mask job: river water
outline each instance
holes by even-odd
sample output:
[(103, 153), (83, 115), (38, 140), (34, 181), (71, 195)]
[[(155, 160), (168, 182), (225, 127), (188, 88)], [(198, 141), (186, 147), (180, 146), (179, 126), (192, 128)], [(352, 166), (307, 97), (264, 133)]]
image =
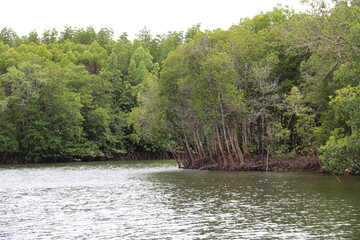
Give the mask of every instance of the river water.
[(203, 171), (178, 169), (174, 161), (150, 161), (146, 162), (115, 162), (12, 166), (0, 166), (0, 239), (167, 239), (348, 239), (360, 239), (360, 178), (347, 176), (336, 177), (331, 175), (305, 173), (241, 172)]

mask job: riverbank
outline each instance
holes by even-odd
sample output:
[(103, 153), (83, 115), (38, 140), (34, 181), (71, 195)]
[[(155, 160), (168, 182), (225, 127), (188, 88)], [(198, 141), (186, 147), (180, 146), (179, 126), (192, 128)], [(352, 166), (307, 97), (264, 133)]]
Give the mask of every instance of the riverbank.
[[(271, 157), (267, 160), (263, 159), (259, 156), (253, 156), (245, 159), (245, 164), (243, 165), (237, 163), (225, 165), (211, 161), (198, 160), (191, 164), (182, 161), (178, 159), (177, 160), (179, 167), (186, 169), (212, 170), (233, 171), (265, 171), (288, 172), (325, 172), (321, 166), (320, 160), (315, 157), (300, 156), (282, 157)], [(55, 163), (78, 162), (89, 162), (112, 161), (120, 161), (153, 160), (172, 159), (176, 159), (173, 153), (167, 152), (145, 152), (125, 153), (119, 153), (109, 157), (102, 157), (98, 156), (94, 157), (90, 156), (86, 157), (75, 157), (67, 158), (63, 157), (51, 158), (45, 158), (36, 161), (28, 159), (24, 156), (19, 154), (5, 155), (0, 156), (0, 164), (16, 164), (39, 163)]]
[(137, 152), (129, 153), (117, 153), (110, 156), (86, 156), (78, 157), (80, 156), (66, 157), (46, 157), (39, 159), (30, 158), (23, 154), (18, 153), (8, 154), (4, 154), (0, 155), (0, 164), (17, 164), (40, 163), (56, 163), (79, 162), (89, 162), (112, 161), (120, 161), (151, 160), (155, 160), (174, 159), (175, 158), (171, 152), (158, 152), (142, 151)]
[(259, 156), (249, 158), (245, 159), (245, 164), (235, 163), (230, 165), (226, 165), (217, 163), (210, 161), (197, 161), (193, 164), (184, 164), (182, 167), (186, 169), (216, 170), (239, 171), (269, 171), (284, 172), (288, 171), (301, 172), (324, 172), (321, 166), (320, 160), (315, 157), (300, 156), (282, 157), (272, 157), (268, 159), (263, 159)]

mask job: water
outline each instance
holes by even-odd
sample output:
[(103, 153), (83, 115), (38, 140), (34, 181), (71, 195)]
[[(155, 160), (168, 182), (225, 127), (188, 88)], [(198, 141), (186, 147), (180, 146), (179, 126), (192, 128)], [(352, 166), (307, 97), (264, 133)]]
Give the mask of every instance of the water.
[(163, 239), (328, 239), (360, 239), (360, 178), (345, 176), (338, 179), (330, 175), (303, 173), (243, 172), (202, 171), (177, 169), (175, 161), (151, 161), (149, 162), (119, 162), (54, 165), (1, 166), (0, 171), (0, 239)]

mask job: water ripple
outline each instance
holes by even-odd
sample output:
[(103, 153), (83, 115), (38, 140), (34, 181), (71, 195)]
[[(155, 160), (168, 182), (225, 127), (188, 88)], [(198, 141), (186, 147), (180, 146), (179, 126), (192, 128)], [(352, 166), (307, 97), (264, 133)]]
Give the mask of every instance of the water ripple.
[(359, 178), (342, 178), (341, 184), (330, 176), (312, 174), (220, 172), (178, 170), (173, 162), (137, 162), (133, 163), (111, 163), (57, 166), (28, 168), (24, 167), (12, 169), (4, 168), (0, 170), (0, 239), (166, 239), (307, 239), (311, 238), (324, 239), (350, 239), (360, 235), (360, 216), (359, 193), (360, 187)]

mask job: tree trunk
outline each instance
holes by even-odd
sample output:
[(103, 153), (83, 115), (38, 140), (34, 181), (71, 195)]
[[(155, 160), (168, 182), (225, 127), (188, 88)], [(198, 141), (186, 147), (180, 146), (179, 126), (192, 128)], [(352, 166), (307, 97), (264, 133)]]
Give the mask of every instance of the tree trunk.
[(190, 165), (193, 165), (195, 161), (194, 162), (194, 157), (193, 155), (190, 147), (186, 136), (184, 136), (185, 147), (186, 151), (185, 151)]
[(223, 159), (224, 167), (226, 168), (228, 164), (227, 163), (227, 158), (223, 149), (220, 136), (218, 127), (216, 127), (217, 139), (218, 145), (221, 155)]
[(236, 151), (240, 159), (240, 163), (241, 165), (245, 165), (244, 155), (240, 148), (240, 146), (236, 132), (235, 127), (235, 125), (232, 131), (234, 142), (234, 146), (235, 144)]

